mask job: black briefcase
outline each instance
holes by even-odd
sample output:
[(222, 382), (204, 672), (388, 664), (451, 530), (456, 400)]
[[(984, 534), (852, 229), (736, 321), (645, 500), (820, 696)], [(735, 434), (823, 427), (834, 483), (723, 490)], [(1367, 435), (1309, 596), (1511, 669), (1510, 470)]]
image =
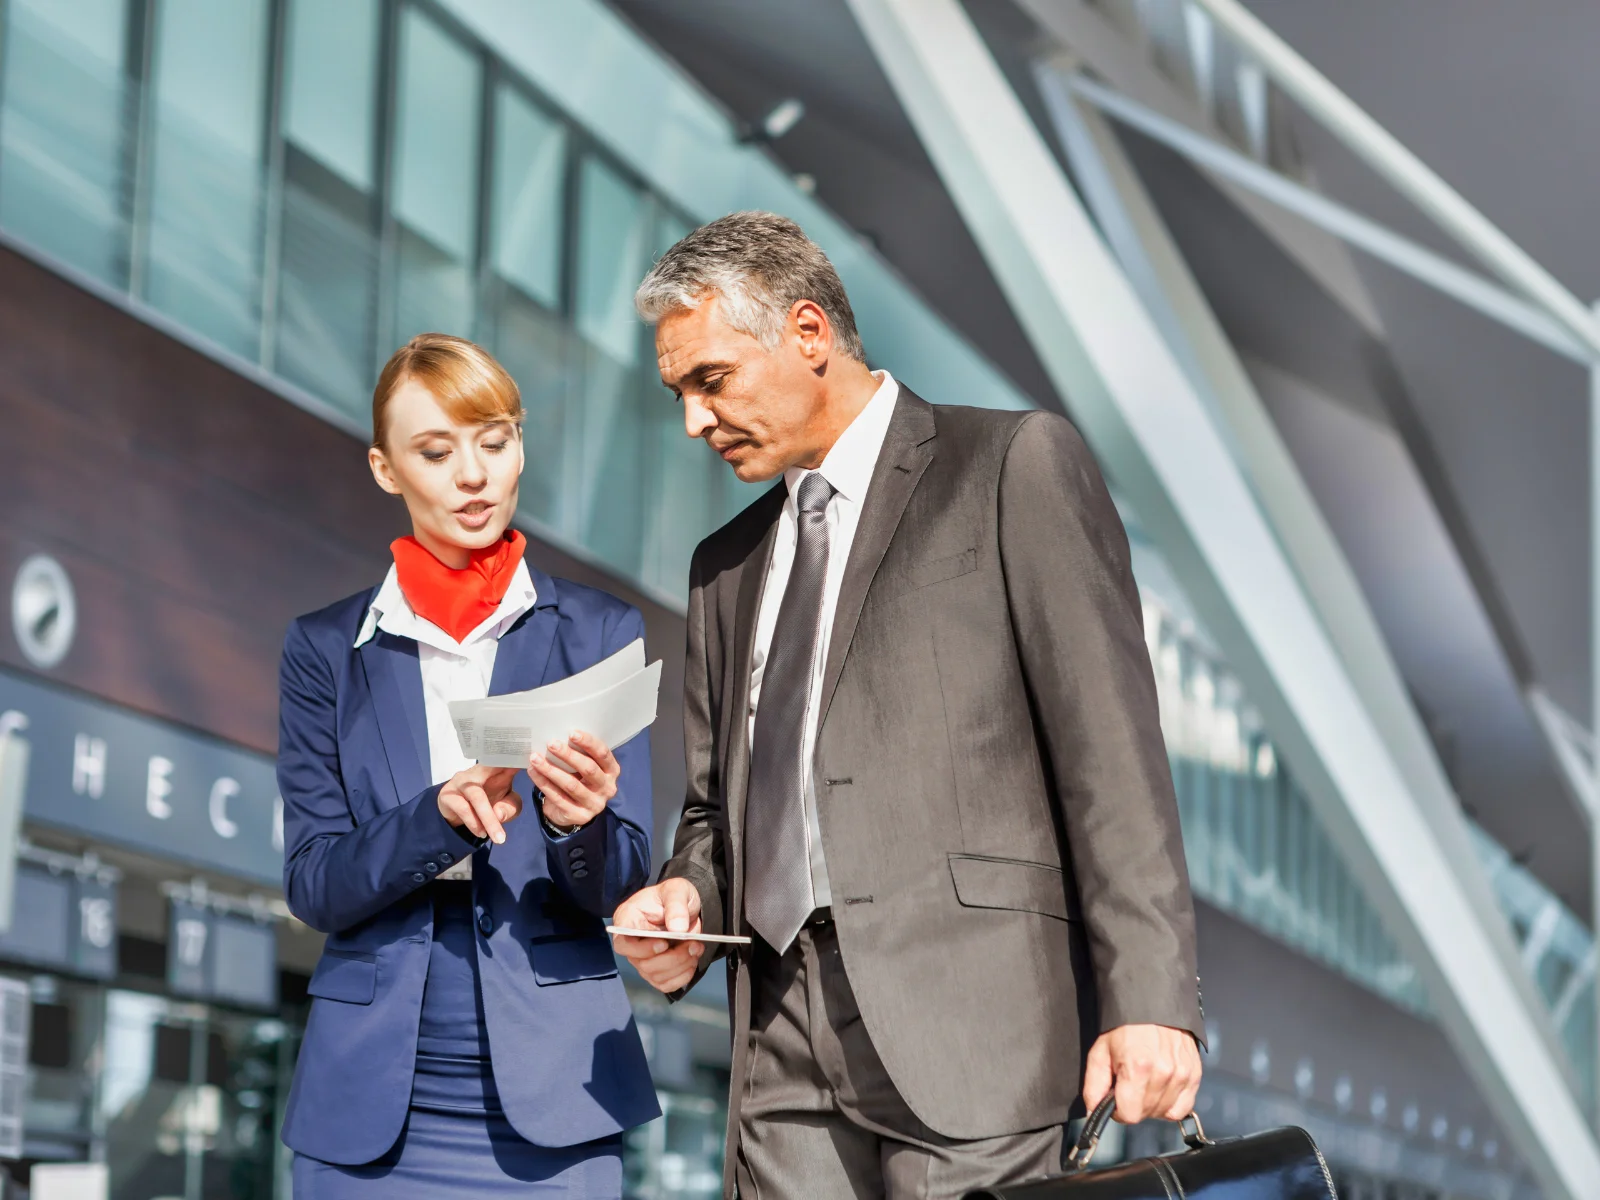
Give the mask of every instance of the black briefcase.
[(1089, 1171), (1087, 1167), (1114, 1108), (1114, 1094), (1106, 1097), (1086, 1121), (1077, 1144), (1063, 1155), (1063, 1175), (966, 1193), (965, 1200), (1175, 1200), (1180, 1197), (1203, 1197), (1207, 1200), (1338, 1200), (1326, 1162), (1309, 1134), (1300, 1128), (1288, 1127), (1254, 1135), (1213, 1141), (1205, 1137), (1197, 1116), (1185, 1119), (1182, 1128), (1186, 1151)]

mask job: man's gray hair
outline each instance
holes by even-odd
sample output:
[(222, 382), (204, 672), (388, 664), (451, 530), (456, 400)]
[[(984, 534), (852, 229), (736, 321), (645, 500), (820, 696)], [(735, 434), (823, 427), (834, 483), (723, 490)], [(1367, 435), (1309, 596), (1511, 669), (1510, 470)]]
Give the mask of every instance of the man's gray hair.
[(692, 310), (713, 295), (720, 297), (726, 322), (772, 349), (778, 345), (789, 311), (802, 298), (816, 303), (828, 317), (837, 349), (862, 363), (866, 358), (846, 291), (832, 263), (792, 220), (772, 213), (749, 211), (731, 214), (701, 226), (671, 247), (648, 273), (635, 292), (635, 309), (652, 325), (674, 311)]

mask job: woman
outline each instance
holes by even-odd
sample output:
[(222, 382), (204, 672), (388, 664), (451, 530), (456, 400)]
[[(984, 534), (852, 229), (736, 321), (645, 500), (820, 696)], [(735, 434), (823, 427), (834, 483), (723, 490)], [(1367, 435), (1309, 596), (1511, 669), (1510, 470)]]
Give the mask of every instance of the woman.
[(382, 584), (294, 622), (286, 638), (281, 673), (280, 786), (284, 803), (285, 889), (291, 911), (329, 937), (308, 989), (314, 998), (285, 1118), (283, 1139), (295, 1152), (295, 1200), (464, 1196), (621, 1196), (620, 1132), (659, 1115), (648, 1069), (601, 919), (647, 880), (651, 804), (647, 737), (612, 750), (583, 732), (532, 757), (527, 771), (478, 767), (461, 755), (447, 703), (541, 686), (588, 667), (643, 635), (640, 612), (606, 593), (547, 576), (523, 560), (524, 537), (509, 529), (524, 460), (518, 388), (485, 351), (461, 339), (430, 333), (411, 340), (385, 366), (374, 392), (370, 469), (381, 488), (404, 499), (414, 533), (393, 543), (394, 563)]

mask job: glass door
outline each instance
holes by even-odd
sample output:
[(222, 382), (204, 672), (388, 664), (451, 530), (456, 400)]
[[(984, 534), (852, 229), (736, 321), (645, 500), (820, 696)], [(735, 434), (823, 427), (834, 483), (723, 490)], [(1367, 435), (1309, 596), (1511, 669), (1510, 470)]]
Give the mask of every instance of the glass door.
[(105, 1055), (100, 1101), (113, 1200), (274, 1200), (277, 1120), (287, 1029), (283, 1022), (139, 993), (114, 990), (107, 993)]

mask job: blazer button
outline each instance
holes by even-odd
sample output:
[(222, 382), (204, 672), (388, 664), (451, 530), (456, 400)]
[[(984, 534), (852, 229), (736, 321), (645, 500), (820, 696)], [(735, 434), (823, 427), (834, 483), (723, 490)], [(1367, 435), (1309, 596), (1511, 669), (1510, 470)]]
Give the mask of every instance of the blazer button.
[(585, 867), (579, 866), (574, 869), (572, 873), (573, 877), (577, 879), (581, 879), (586, 878), (589, 873)]
[(436, 873), (439, 869), (436, 863), (432, 862), (425, 863), (425, 871), (430, 874)]
[(453, 860), (451, 854), (444, 852), (439, 855), (440, 860), (446, 864), (450, 864)]
[(494, 922), (492, 916), (486, 911), (480, 911), (478, 918), (478, 926), (481, 932), (485, 936), (490, 935), (494, 928)]
[(425, 881), (424, 873), (418, 872), (412, 875), (412, 882), (421, 883)]
[(569, 858), (575, 863), (581, 863), (585, 857), (585, 853), (582, 847), (575, 847), (569, 853)]

